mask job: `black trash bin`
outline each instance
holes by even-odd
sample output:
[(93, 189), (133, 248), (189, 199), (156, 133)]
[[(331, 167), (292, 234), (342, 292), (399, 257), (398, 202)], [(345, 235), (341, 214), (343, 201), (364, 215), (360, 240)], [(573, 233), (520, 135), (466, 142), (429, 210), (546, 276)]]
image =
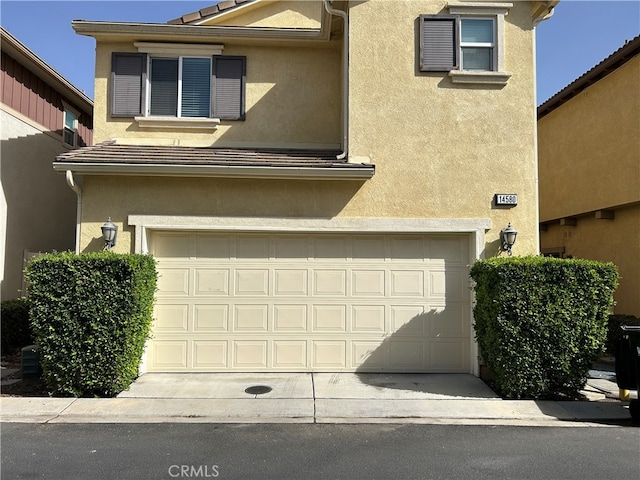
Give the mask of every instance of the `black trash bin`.
[[(620, 389), (640, 391), (640, 326), (633, 326), (621, 325), (623, 333), (617, 346), (615, 363), (616, 377), (616, 381)], [(634, 423), (640, 423), (640, 399), (634, 399), (630, 401), (629, 409)]]

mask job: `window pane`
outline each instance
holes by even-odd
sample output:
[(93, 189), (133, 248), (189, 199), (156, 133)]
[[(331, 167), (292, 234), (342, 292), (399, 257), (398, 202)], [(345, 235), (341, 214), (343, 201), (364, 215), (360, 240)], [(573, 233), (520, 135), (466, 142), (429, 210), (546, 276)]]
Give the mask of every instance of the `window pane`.
[(181, 117), (210, 117), (211, 68), (211, 60), (207, 58), (184, 58), (182, 68), (182, 96)]
[(63, 141), (68, 145), (75, 146), (75, 132), (66, 128), (64, 129), (63, 130)]
[(65, 118), (64, 121), (64, 126), (72, 130), (76, 130), (76, 118), (74, 114), (70, 112), (65, 110), (64, 113)]
[(150, 107), (150, 114), (164, 116), (177, 116), (178, 69), (178, 59), (164, 59), (156, 58), (151, 60), (151, 69), (150, 80), (151, 84)]
[(493, 22), (489, 19), (461, 19), (461, 41), (464, 43), (470, 42), (475, 43), (488, 43), (493, 44)]
[(490, 71), (493, 69), (492, 62), (492, 48), (463, 47), (462, 50), (462, 68), (465, 70), (479, 70)]

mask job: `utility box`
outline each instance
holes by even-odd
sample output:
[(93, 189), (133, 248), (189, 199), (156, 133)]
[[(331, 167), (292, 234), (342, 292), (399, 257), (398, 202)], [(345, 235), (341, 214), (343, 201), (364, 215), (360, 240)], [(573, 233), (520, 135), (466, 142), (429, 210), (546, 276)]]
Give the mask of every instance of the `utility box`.
[(39, 350), (37, 345), (30, 345), (21, 349), (21, 375), (22, 379), (39, 378), (42, 374), (42, 370), (40, 362)]

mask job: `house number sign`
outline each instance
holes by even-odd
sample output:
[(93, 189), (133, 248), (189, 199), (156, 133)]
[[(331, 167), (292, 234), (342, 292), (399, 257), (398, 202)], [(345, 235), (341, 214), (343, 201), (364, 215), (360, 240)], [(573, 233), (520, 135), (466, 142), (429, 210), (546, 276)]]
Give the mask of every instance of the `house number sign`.
[(510, 206), (514, 206), (518, 204), (518, 199), (517, 194), (495, 194), (495, 206), (503, 206), (507, 205)]

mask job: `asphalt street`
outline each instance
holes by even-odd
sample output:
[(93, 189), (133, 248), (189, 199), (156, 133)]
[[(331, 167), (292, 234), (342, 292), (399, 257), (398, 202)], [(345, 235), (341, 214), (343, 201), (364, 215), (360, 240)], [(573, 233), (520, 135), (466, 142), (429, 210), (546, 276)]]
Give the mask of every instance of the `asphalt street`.
[(47, 479), (160, 479), (183, 478), (258, 479), (475, 479), (623, 479), (640, 478), (640, 428), (628, 426), (540, 427), (437, 425), (414, 425), (224, 424), (50, 424), (2, 423), (1, 428), (2, 463), (0, 475), (3, 480), (42, 478)]

